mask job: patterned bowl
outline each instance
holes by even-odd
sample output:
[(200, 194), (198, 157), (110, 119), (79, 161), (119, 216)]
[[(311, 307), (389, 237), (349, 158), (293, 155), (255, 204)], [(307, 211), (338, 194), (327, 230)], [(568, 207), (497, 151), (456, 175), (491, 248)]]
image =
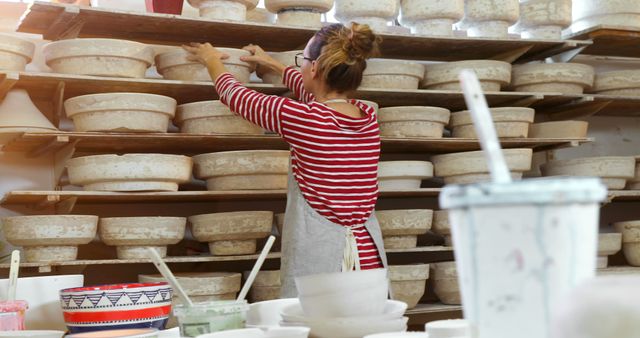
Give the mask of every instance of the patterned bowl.
[(148, 328), (164, 329), (171, 311), (172, 289), (167, 283), (136, 283), (132, 284), (119, 284), (65, 289), (60, 291), (60, 298), (65, 322), (70, 332), (75, 333), (108, 330)]

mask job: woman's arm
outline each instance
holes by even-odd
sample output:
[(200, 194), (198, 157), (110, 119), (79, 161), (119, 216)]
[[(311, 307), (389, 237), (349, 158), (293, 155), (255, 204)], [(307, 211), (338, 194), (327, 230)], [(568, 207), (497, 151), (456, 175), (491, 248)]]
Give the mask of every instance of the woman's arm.
[(251, 53), (251, 56), (242, 57), (241, 60), (256, 64), (257, 73), (272, 72), (281, 75), (283, 79), (283, 84), (287, 86), (294, 94), (297, 99), (305, 103), (315, 100), (314, 96), (306, 91), (303, 84), (302, 75), (299, 71), (292, 67), (288, 67), (275, 60), (260, 47), (252, 44), (243, 48)]
[(190, 59), (205, 64), (211, 77), (214, 81), (216, 89), (222, 102), (228, 106), (235, 113), (265, 129), (281, 134), (282, 132), (280, 125), (280, 112), (284, 103), (288, 99), (277, 96), (266, 95), (247, 88), (235, 79), (231, 74), (227, 73), (226, 69), (221, 59), (228, 56), (221, 53), (209, 44), (205, 44), (192, 44), (192, 46), (184, 46), (185, 50), (191, 53)]
[(293, 92), (296, 98), (302, 102), (307, 103), (315, 100), (314, 95), (306, 91), (304, 87), (303, 80), (301, 72), (296, 69), (292, 67), (287, 67), (284, 71), (283, 80), (284, 84)]

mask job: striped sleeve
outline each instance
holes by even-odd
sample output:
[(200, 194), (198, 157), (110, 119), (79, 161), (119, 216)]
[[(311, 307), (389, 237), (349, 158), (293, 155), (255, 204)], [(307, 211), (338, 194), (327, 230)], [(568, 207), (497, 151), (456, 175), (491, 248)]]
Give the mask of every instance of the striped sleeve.
[(239, 82), (230, 73), (224, 73), (217, 78), (215, 82), (215, 88), (219, 95), (221, 101), (230, 108), (230, 110), (247, 120), (262, 127), (267, 130), (281, 134), (280, 117), (282, 106), (289, 99), (277, 96), (263, 94), (245, 87)]
[(304, 87), (302, 75), (299, 71), (292, 67), (287, 67), (284, 72), (283, 78), (283, 82), (294, 94), (296, 98), (302, 102), (307, 103), (315, 100), (314, 95), (306, 91)]

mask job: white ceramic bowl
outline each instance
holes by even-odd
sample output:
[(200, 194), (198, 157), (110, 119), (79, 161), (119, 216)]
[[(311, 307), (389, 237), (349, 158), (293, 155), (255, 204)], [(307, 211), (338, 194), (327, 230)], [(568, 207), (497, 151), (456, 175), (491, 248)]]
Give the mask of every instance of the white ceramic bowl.
[(350, 290), (358, 290), (364, 285), (376, 284), (376, 283), (387, 280), (387, 269), (374, 269), (372, 270), (365, 270), (340, 273), (330, 273), (305, 276), (296, 278), (295, 281), (299, 295), (306, 296), (331, 293), (337, 290), (347, 291)]
[(361, 288), (356, 290), (336, 291), (329, 293), (310, 296), (299, 296), (301, 305), (306, 315), (310, 317), (326, 318), (381, 315), (384, 311), (388, 293), (389, 284), (387, 280), (366, 285)]
[[(408, 317), (401, 317), (401, 318), (383, 321), (379, 321), (363, 320), (355, 321), (350, 318), (340, 318), (332, 320), (318, 321), (308, 325), (311, 330), (311, 336), (319, 338), (360, 338), (364, 336), (378, 333), (393, 332), (401, 332), (406, 331), (407, 327)], [(300, 324), (282, 323), (282, 326), (296, 326)]]
[(16, 338), (21, 337), (42, 338), (60, 338), (64, 335), (64, 331), (37, 330), (27, 330), (25, 331), (0, 331), (0, 337), (7, 337)]
[(246, 323), (247, 327), (261, 327), (259, 328), (274, 326), (278, 326), (280, 321), (282, 320), (281, 313), (284, 308), (293, 304), (300, 306), (298, 298), (288, 298), (286, 299), (279, 299), (254, 303), (249, 305), (249, 310), (247, 313)]
[[(60, 290), (69, 288), (82, 287), (84, 284), (84, 276), (80, 274), (78, 275), (65, 275), (34, 277), (19, 278), (18, 282), (16, 295), (17, 299), (28, 301), (29, 308), (26, 312), (25, 324), (29, 329), (36, 330), (59, 330), (66, 331), (66, 327), (60, 305), (59, 294)], [(0, 299), (7, 299), (8, 279), (2, 279), (0, 282)]]
[[(382, 314), (378, 316), (362, 316), (352, 317), (349, 319), (356, 320), (382, 321), (401, 318), (407, 309), (407, 304), (403, 302), (394, 300), (387, 300)], [(306, 323), (312, 321), (326, 321), (326, 319), (316, 319), (305, 315), (300, 303), (296, 299), (295, 303), (287, 305), (280, 311), (280, 315), (283, 321), (290, 323), (296, 322), (301, 323)]]

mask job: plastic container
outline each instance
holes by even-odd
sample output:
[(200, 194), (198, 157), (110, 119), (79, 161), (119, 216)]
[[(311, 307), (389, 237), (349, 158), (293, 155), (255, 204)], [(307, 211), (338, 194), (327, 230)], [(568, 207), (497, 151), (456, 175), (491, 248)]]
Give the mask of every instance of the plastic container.
[(472, 338), (487, 338), (506, 337), (533, 338), (548, 337), (554, 306), (582, 282), (595, 276), (598, 235), (599, 204), (606, 196), (606, 189), (598, 178), (567, 178), (563, 179), (533, 179), (504, 184), (487, 183), (463, 186), (446, 186), (440, 196), (440, 205), (449, 211), (464, 313), (470, 325)]
[(28, 308), (28, 302), (21, 300), (15, 301), (0, 301), (0, 331), (16, 331), (25, 330), (25, 313)]
[(189, 308), (182, 304), (175, 306), (173, 312), (179, 323), (181, 335), (187, 337), (195, 337), (201, 335), (220, 331), (236, 329), (241, 329), (245, 327), (247, 311), (249, 310), (249, 306), (246, 300), (239, 302), (235, 301), (219, 301), (193, 304), (194, 306)]

